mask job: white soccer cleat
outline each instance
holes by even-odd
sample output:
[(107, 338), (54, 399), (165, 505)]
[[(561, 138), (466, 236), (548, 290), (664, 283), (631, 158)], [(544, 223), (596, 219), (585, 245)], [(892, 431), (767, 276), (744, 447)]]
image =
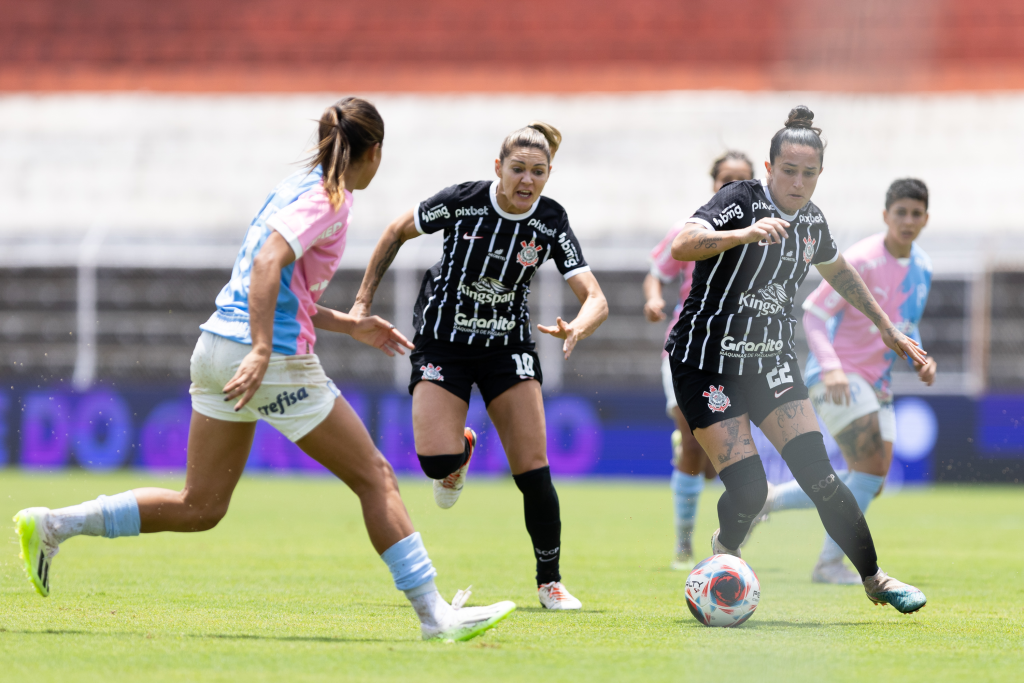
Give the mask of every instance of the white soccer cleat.
[(561, 582), (557, 581), (547, 583), (543, 584), (538, 587), (538, 597), (543, 608), (551, 610), (580, 610), (583, 604), (576, 598), (570, 594)]
[(53, 558), (59, 551), (59, 544), (51, 535), (47, 522), (50, 509), (41, 507), (23, 509), (14, 516), (15, 530), (19, 537), (21, 550), (20, 556), (23, 561), (26, 574), (40, 596), (47, 597), (50, 592), (50, 572)]
[(465, 484), (467, 474), (477, 439), (475, 432), (467, 426), (464, 431), (464, 435), (469, 444), (470, 452), (465, 464), (460, 468), (443, 479), (433, 481), (433, 491), (436, 504), (443, 509), (448, 509), (454, 506), (458, 499)]
[(422, 639), (427, 640), (437, 639), (449, 642), (469, 640), (492, 628), (515, 610), (516, 604), (510, 601), (502, 601), (488, 606), (474, 607), (463, 607), (471, 594), (469, 588), (458, 591), (453, 599), (451, 606), (440, 624), (429, 626), (425, 624), (421, 625)]
[(712, 536), (711, 543), (713, 555), (726, 554), (741, 558), (741, 553), (739, 549), (731, 550), (719, 542), (719, 537), (720, 529), (716, 529)]
[(889, 604), (903, 614), (913, 613), (925, 606), (927, 600), (923, 592), (913, 586), (894, 579), (880, 569), (875, 575), (864, 580), (863, 584), (868, 598), (877, 605)]
[(812, 573), (812, 582), (816, 583), (840, 585), (858, 585), (862, 583), (860, 577), (843, 563), (842, 558), (839, 561), (824, 563), (819, 560)]

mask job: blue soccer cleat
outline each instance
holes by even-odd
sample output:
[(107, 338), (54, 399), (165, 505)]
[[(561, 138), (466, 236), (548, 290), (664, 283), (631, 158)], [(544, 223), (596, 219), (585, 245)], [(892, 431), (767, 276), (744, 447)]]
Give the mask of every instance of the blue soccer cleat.
[(906, 614), (916, 612), (926, 605), (927, 600), (923, 592), (913, 586), (899, 581), (889, 576), (880, 569), (875, 575), (864, 580), (863, 582), (867, 596), (871, 601), (877, 605), (889, 604), (901, 613)]

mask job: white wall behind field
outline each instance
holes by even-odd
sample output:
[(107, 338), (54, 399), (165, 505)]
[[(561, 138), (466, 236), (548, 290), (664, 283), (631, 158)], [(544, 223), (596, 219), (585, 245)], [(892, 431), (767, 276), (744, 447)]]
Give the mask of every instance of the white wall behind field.
[[(883, 194), (891, 179), (904, 176), (922, 177), (932, 189), (931, 226), (921, 242), (946, 269), (980, 267), (984, 261), (1024, 259), (1024, 215), (1019, 202), (1019, 166), (1024, 155), (1024, 94), (874, 96), (808, 93), (673, 92), (644, 94), (546, 95), (368, 95), (382, 111), (387, 127), (384, 162), (372, 187), (357, 196), (352, 243), (371, 242), (390, 219), (449, 183), (493, 176), (493, 161), (503, 135), (535, 118), (555, 123), (566, 137), (546, 193), (565, 205), (580, 238), (631, 266), (674, 221), (687, 216), (710, 196), (709, 161), (727, 147), (745, 150), (761, 167), (771, 137), (793, 105), (804, 102), (814, 110), (828, 140), (824, 172), (815, 196), (843, 246), (880, 227)], [(0, 96), (0, 244), (50, 244), (53, 254), (73, 248), (91, 225), (107, 228), (106, 242), (207, 243), (236, 244), (268, 191), (306, 155), (319, 111), (337, 97), (333, 94), (279, 95), (52, 94)]]

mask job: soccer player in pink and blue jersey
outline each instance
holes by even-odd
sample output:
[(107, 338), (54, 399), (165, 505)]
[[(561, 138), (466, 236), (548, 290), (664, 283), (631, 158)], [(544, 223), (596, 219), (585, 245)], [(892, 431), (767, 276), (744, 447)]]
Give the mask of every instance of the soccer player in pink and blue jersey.
[(258, 420), (265, 420), (343, 481), (359, 497), (370, 542), (389, 568), (397, 588), (406, 594), (419, 618), (423, 639), (467, 640), (492, 627), (516, 608), (508, 601), (485, 607), (464, 608), (469, 591), (458, 591), (451, 605), (441, 598), (434, 583), (436, 572), (402, 502), (392, 467), (376, 448), (356, 413), (325, 374), (314, 351), (317, 329), (347, 334), (392, 356), (413, 345), (389, 323), (374, 315), (358, 318), (321, 306), (317, 302), (340, 263), (344, 251), (354, 191), (368, 187), (380, 164), (385, 125), (373, 104), (350, 96), (327, 108), (319, 120), (319, 145), (307, 168), (288, 177), (275, 188), (251, 224), (235, 262), (230, 280), (216, 299), (217, 310), (205, 324), (191, 360), (192, 415), (189, 432), (185, 488), (180, 491), (144, 487), (61, 509), (27, 508), (14, 517), (28, 577), (42, 597), (49, 596), (51, 563), (61, 543), (77, 535), (116, 537), (164, 531), (197, 532), (211, 529), (226, 515), (230, 499), (246, 464)]
[[(864, 513), (880, 491), (892, 462), (896, 426), (890, 375), (897, 355), (884, 344), (876, 327), (859, 311), (848, 304), (827, 282), (822, 282), (804, 303), (804, 321), (810, 352), (805, 373), (813, 407), (837, 442), (849, 468), (843, 479)], [(848, 262), (856, 269), (884, 311), (901, 331), (920, 343), (918, 324), (923, 314), (931, 284), (932, 268), (928, 257), (915, 241), (928, 222), (929, 191), (923, 181), (909, 178), (894, 181), (887, 191), (883, 216), (887, 230), (864, 239), (843, 252)], [(813, 582), (839, 584), (860, 584), (860, 578), (843, 563), (844, 552), (828, 535), (812, 575)], [(812, 502), (795, 481), (772, 489), (765, 511), (812, 507)], [(936, 361), (929, 356), (924, 364), (911, 363), (922, 382), (930, 386), (936, 374)]]
[[(698, 443), (677, 404), (667, 352), (662, 351), (662, 381), (666, 399), (666, 412), (678, 427), (671, 435), (673, 472), (671, 478), (676, 534), (676, 550), (670, 566), (673, 570), (689, 572), (694, 567), (692, 537), (700, 494), (703, 490), (705, 477), (713, 480), (717, 474), (702, 447)], [(679, 281), (678, 301), (666, 332), (666, 339), (677, 322), (690, 291), (695, 262), (675, 260), (670, 250), (674, 239), (684, 228), (686, 221), (680, 221), (670, 229), (664, 238), (652, 251), (650, 256), (651, 268), (643, 283), (645, 299), (644, 314), (648, 321), (654, 323), (665, 320), (662, 285)], [(729, 183), (740, 180), (749, 180), (754, 178), (753, 162), (743, 152), (728, 151), (715, 159), (710, 171), (714, 194)]]

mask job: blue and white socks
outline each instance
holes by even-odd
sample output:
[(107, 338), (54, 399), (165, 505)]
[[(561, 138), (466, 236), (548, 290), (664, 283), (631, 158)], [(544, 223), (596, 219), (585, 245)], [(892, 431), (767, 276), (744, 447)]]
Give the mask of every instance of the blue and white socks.
[[(866, 513), (868, 507), (883, 485), (884, 477), (851, 470), (840, 474), (840, 478), (852, 492), (862, 512)], [(813, 508), (813, 503), (795, 480), (774, 488), (771, 511), (790, 509)], [(842, 560), (844, 553), (827, 534), (819, 560), (820, 564), (831, 564)]]
[(704, 478), (702, 474), (692, 475), (686, 474), (674, 468), (671, 479), (677, 539), (677, 552), (683, 549), (692, 547), (691, 541), (700, 494), (704, 487)]
[(103, 536), (110, 538), (139, 535), (141, 525), (138, 505), (133, 491), (128, 491), (112, 496), (100, 496), (95, 500), (85, 502), (77, 505), (50, 511), (48, 515), (48, 524), (50, 532), (59, 544), (76, 535)]
[(391, 572), (396, 588), (403, 591), (411, 603), (423, 626), (433, 628), (443, 623), (451, 609), (450, 605), (441, 597), (436, 588), (434, 581), (436, 574), (418, 531), (391, 546), (380, 556)]
[[(884, 477), (851, 470), (846, 476), (841, 478), (853, 494), (862, 512), (866, 514), (869, 505), (881, 488), (884, 482)], [(829, 564), (841, 561), (845, 555), (841, 548), (826, 534), (824, 544), (819, 559), (820, 564)]]

